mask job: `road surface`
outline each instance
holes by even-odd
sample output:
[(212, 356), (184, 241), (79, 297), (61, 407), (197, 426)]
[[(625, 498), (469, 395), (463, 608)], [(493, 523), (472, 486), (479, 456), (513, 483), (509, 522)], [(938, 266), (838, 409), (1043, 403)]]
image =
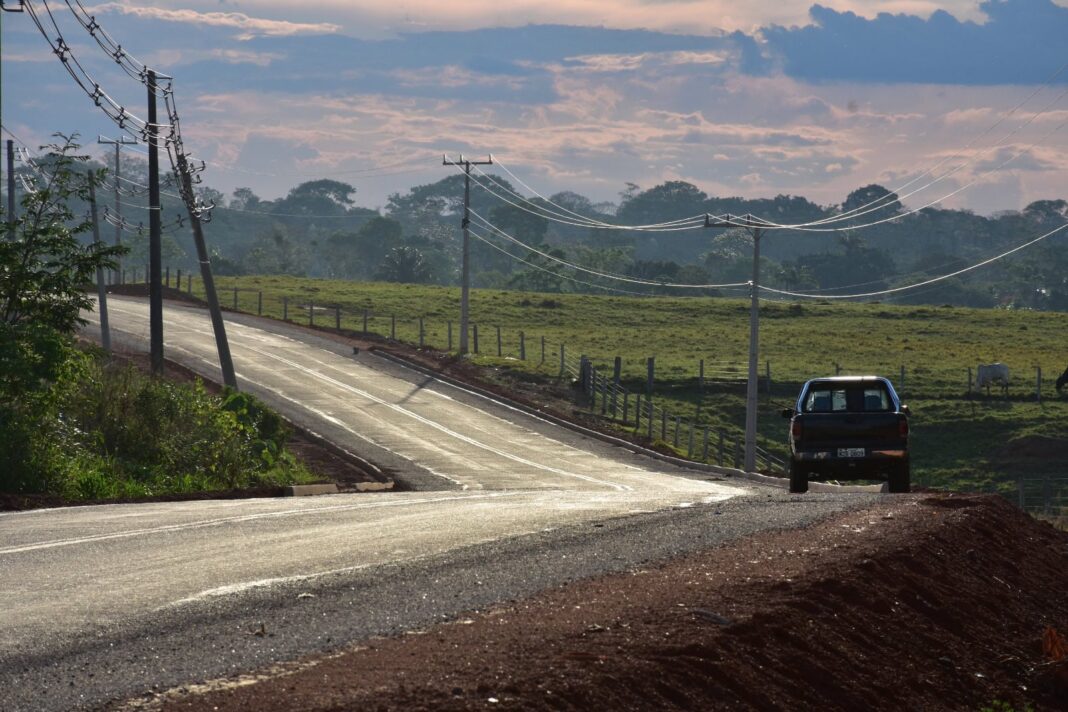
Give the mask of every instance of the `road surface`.
[[(228, 314), (228, 331), (239, 383), (293, 419), (350, 450), (391, 468), (417, 491), (308, 498), (164, 503), (71, 508), (0, 515), (0, 685), (16, 690), (12, 709), (62, 709), (201, 677), (226, 674), (376, 633), (391, 632), (578, 576), (623, 567), (769, 526), (791, 526), (868, 498), (855, 496), (812, 496), (803, 503), (767, 489), (679, 469), (594, 440), (365, 353), (353, 357), (350, 347), (287, 324)], [(205, 310), (168, 303), (165, 310), (167, 356), (213, 378), (220, 377), (209, 319)], [(148, 302), (114, 297), (108, 301), (115, 342), (147, 349)], [(722, 528), (700, 522), (711, 506), (725, 516)]]

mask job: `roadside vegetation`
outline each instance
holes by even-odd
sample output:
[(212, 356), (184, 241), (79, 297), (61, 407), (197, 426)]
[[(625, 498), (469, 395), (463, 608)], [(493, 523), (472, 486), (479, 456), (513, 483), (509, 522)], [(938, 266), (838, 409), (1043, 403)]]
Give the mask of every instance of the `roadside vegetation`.
[[(762, 447), (781, 456), (786, 452), (785, 424), (778, 412), (791, 404), (802, 381), (814, 376), (867, 373), (889, 376), (900, 388), (900, 367), (905, 366), (904, 400), (914, 409), (914, 483), (958, 489), (1012, 490), (1017, 476), (1043, 474), (1056, 458), (1029, 457), (1027, 445), (1035, 439), (1063, 439), (1068, 416), (1068, 400), (1055, 392), (1052, 382), (1068, 362), (1063, 336), (1068, 330), (1068, 313), (1023, 310), (897, 305), (885, 303), (766, 303), (761, 308), (760, 376), (771, 366), (772, 390), (761, 384), (759, 429)], [(748, 301), (734, 298), (629, 297), (472, 290), (471, 320), (480, 327), (480, 353), (473, 361), (490, 368), (489, 375), (509, 373), (548, 384), (559, 376), (559, 345), (563, 342), (570, 357), (586, 354), (598, 369), (610, 373), (614, 356), (621, 356), (623, 383), (633, 391), (644, 390), (647, 357), (656, 357), (656, 400), (672, 412), (691, 418), (702, 401), (698, 423), (740, 437), (744, 420), (744, 385), (748, 348)], [(426, 345), (446, 349), (448, 322), (452, 321), (455, 346), (458, 341), (459, 289), (446, 287), (337, 281), (272, 276), (219, 279), (223, 304), (232, 305), (232, 289), (237, 286), (239, 308), (256, 313), (261, 290), (263, 313), (280, 319), (286, 296), (290, 320), (308, 322), (307, 304), (342, 307), (342, 328), (361, 332), (363, 311), (368, 309), (369, 331), (388, 337), (395, 316), (397, 339), (417, 344), (420, 316)], [(989, 394), (968, 391), (968, 367), (998, 361), (1009, 364), (1013, 380), (1006, 397), (995, 387)], [(702, 358), (711, 377), (701, 396), (696, 375)], [(317, 313), (317, 324), (333, 326), (334, 315), (329, 309)], [(1045, 374), (1041, 402), (1036, 400), (1036, 366)], [(527, 361), (518, 360), (520, 330), (526, 333)], [(496, 327), (502, 326), (502, 357), (497, 358)], [(546, 361), (541, 363), (541, 336), (547, 337)], [(674, 445), (671, 428), (665, 446)]]
[(0, 240), (0, 494), (48, 494), (72, 501), (113, 498), (131, 498), (306, 481), (311, 475), (285, 450), (285, 423), (248, 395), (232, 392), (213, 396), (202, 384), (184, 385), (149, 377), (130, 366), (111, 362), (103, 352), (78, 349), (74, 339), (82, 311), (93, 306), (83, 287), (93, 282), (98, 268), (113, 268), (122, 249), (81, 243), (77, 237), (92, 226), (77, 220), (68, 207), (74, 199), (86, 200), (90, 181), (99, 181), (100, 174), (85, 171), (86, 157), (76, 155), (77, 146), (67, 139), (48, 156), (48, 175), (36, 191), (25, 196), (11, 238)]

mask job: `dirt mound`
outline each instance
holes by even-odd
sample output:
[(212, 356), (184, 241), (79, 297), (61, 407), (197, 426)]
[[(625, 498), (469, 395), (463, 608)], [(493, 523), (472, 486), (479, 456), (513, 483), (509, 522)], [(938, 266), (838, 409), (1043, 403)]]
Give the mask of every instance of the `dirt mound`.
[(1068, 460), (1068, 439), (1062, 439), (1043, 436), (1025, 436), (1012, 440), (992, 453), (990, 459), (1000, 462), (1028, 460), (1056, 461), (1062, 468)]
[(352, 710), (591, 709), (976, 709), (996, 701), (1059, 710), (1068, 696), (1068, 661), (1054, 659), (1063, 649), (1068, 616), (1068, 535), (1033, 520), (997, 497), (918, 496), (888, 498), (874, 508), (838, 516), (804, 530), (770, 533), (674, 561), (660, 568), (588, 580), (414, 635), (368, 642), (368, 647), (316, 661), (296, 673), (204, 695), (168, 698), (164, 709)]

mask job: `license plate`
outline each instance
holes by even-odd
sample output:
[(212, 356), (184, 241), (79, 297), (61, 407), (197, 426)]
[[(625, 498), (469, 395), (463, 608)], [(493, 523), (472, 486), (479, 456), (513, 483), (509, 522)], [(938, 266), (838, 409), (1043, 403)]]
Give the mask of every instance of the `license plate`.
[(838, 448), (838, 456), (842, 458), (857, 458), (865, 456), (865, 448)]

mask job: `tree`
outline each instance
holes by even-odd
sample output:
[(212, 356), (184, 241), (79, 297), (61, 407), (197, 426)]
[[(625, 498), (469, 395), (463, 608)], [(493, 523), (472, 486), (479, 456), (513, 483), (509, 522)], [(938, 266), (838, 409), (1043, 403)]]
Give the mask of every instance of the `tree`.
[(18, 491), (39, 489), (41, 447), (54, 447), (54, 440), (39, 437), (41, 428), (54, 403), (53, 390), (57, 381), (73, 364), (73, 336), (78, 327), (87, 323), (80, 314), (93, 308), (94, 302), (83, 288), (94, 281), (97, 268), (114, 269), (124, 248), (96, 243), (82, 244), (77, 237), (92, 227), (87, 221), (77, 221), (69, 205), (74, 201), (88, 201), (90, 180), (100, 184), (101, 172), (83, 172), (89, 156), (78, 155), (74, 137), (58, 136), (63, 142), (52, 145), (44, 176), (36, 191), (23, 195), (21, 212), (14, 222), (13, 239), (0, 239), (0, 489)]
[(271, 233), (263, 235), (256, 241), (246, 257), (245, 264), (250, 272), (256, 274), (282, 274), (296, 276), (304, 276), (307, 271), (309, 256), (306, 248), (291, 239), (283, 227), (276, 226)]
[(327, 239), (327, 251), (331, 259), (330, 266), (331, 276), (346, 278), (370, 278), (390, 250), (402, 244), (402, 227), (400, 223), (390, 218), (378, 216), (366, 223), (355, 233), (336, 233)]
[(872, 184), (851, 192), (841, 206), (844, 212), (850, 212), (856, 210), (863, 212), (873, 211), (857, 218), (869, 222), (876, 219), (883, 219), (900, 212), (902, 207), (897, 194), (878, 184)]
[(377, 274), (378, 278), (385, 281), (408, 283), (425, 283), (430, 281), (432, 274), (430, 267), (427, 263), (422, 252), (414, 247), (400, 246), (392, 249), (388, 252), (379, 267)]

